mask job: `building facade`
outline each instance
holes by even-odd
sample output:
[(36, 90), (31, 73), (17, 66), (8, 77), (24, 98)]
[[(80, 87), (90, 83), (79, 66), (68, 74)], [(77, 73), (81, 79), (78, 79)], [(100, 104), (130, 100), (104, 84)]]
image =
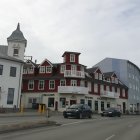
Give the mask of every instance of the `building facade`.
[[(120, 109), (125, 111), (127, 106), (127, 93), (128, 89), (125, 85), (120, 82), (115, 73), (112, 73), (112, 75), (103, 74), (99, 68), (95, 70), (93, 69), (88, 69), (83, 65), (79, 63), (79, 57), (80, 53), (76, 52), (66, 52), (62, 55), (63, 59), (63, 63), (52, 64), (49, 60), (45, 59), (41, 64), (37, 64), (31, 61), (32, 60), (28, 60), (24, 66), (23, 70), (22, 93), (22, 103), (25, 108), (32, 108), (34, 104), (44, 104), (48, 107), (53, 110), (57, 110), (61, 111), (65, 110), (66, 107), (76, 103), (84, 103), (89, 105), (95, 111), (99, 113), (104, 109), (111, 107), (119, 107)], [(117, 83), (112, 83), (104, 80), (104, 77), (107, 77), (109, 79), (113, 77), (113, 75), (116, 79)], [(97, 78), (97, 76), (100, 72), (100, 77)]]
[(0, 45), (0, 107), (3, 108), (11, 108), (15, 107), (19, 108), (20, 104), (21, 88), (22, 78), (22, 74), (24, 62), (24, 54), (27, 42), (27, 41), (24, 37), (22, 32), (20, 30), (20, 26), (18, 23), (17, 29), (12, 33), (10, 37), (7, 38), (8, 45)]
[(128, 108), (130, 112), (139, 111), (140, 111), (140, 70), (138, 66), (137, 66), (133, 63), (127, 60), (111, 58), (105, 58), (100, 62), (95, 65), (96, 66), (100, 67), (102, 71), (107, 72), (111, 71), (115, 71), (117, 75), (123, 83), (129, 87), (128, 96)]

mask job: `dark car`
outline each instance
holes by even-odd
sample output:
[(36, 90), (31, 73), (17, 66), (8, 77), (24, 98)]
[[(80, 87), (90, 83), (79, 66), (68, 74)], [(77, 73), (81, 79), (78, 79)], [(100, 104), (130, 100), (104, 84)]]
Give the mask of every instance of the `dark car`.
[(105, 116), (112, 117), (116, 116), (120, 117), (121, 115), (121, 111), (119, 109), (115, 108), (108, 108), (108, 109), (103, 111), (101, 114), (101, 116)]
[(78, 119), (89, 117), (87, 118), (92, 118), (92, 111), (90, 107), (88, 105), (84, 104), (74, 104), (72, 105), (66, 109), (67, 110), (63, 112), (64, 119), (65, 118), (71, 117), (80, 118)]

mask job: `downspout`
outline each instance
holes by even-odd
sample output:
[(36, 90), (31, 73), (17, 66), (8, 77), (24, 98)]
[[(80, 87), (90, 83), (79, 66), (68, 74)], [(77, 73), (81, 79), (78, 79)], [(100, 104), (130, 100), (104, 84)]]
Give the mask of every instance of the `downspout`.
[(22, 78), (22, 68), (23, 64), (21, 64), (20, 69), (19, 84), (18, 88), (19, 86), (18, 90), (18, 94), (17, 103), (17, 108), (21, 106), (19, 106), (21, 103), (21, 99), (19, 102), (19, 98), (21, 98), (21, 95), (19, 95), (21, 92), (21, 86), (22, 80), (21, 82)]

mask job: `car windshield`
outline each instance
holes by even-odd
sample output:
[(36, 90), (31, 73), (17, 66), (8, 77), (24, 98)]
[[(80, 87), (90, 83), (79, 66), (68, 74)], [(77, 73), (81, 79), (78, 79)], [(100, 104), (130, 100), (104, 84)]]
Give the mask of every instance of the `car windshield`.
[(74, 104), (69, 107), (70, 109), (81, 108), (82, 105), (80, 104)]

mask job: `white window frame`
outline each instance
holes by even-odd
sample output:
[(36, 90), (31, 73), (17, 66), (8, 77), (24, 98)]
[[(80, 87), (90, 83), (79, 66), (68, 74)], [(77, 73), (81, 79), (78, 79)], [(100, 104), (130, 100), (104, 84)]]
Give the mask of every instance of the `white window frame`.
[(55, 80), (49, 80), (49, 89), (51, 90), (55, 89)]
[(60, 86), (66, 86), (66, 80), (60, 80)]
[(77, 86), (77, 80), (71, 80), (71, 86)]
[(106, 87), (106, 91), (110, 91), (110, 88), (107, 84)]
[(45, 73), (45, 66), (40, 66), (39, 73)]
[(122, 97), (125, 97), (125, 89), (122, 89)]
[(30, 67), (29, 69), (28, 67), (28, 72), (29, 74), (33, 74), (34, 72), (34, 67)]
[(91, 93), (91, 82), (88, 82), (88, 88)]
[[(28, 83), (28, 90), (34, 90), (34, 80), (29, 80)], [(32, 85), (32, 88), (30, 88), (30, 85)]]
[(61, 65), (60, 69), (60, 73), (64, 73), (64, 72), (66, 69), (66, 65)]
[(102, 75), (103, 74), (99, 73), (99, 80), (102, 80)]
[(100, 92), (103, 93), (104, 91), (104, 85), (100, 85)]
[(52, 71), (52, 67), (50, 66), (46, 66), (46, 73), (51, 73)]
[[(19, 56), (19, 48), (13, 48), (13, 56)], [(15, 49), (17, 52), (18, 53), (15, 53)]]
[(97, 93), (98, 93), (98, 84), (94, 84), (94, 92)]
[(43, 80), (39, 80), (38, 85), (38, 90), (44, 90), (45, 81)]
[(93, 75), (95, 75), (95, 79), (98, 79), (98, 73), (97, 72)]
[(70, 62), (75, 62), (75, 54), (70, 54)]

